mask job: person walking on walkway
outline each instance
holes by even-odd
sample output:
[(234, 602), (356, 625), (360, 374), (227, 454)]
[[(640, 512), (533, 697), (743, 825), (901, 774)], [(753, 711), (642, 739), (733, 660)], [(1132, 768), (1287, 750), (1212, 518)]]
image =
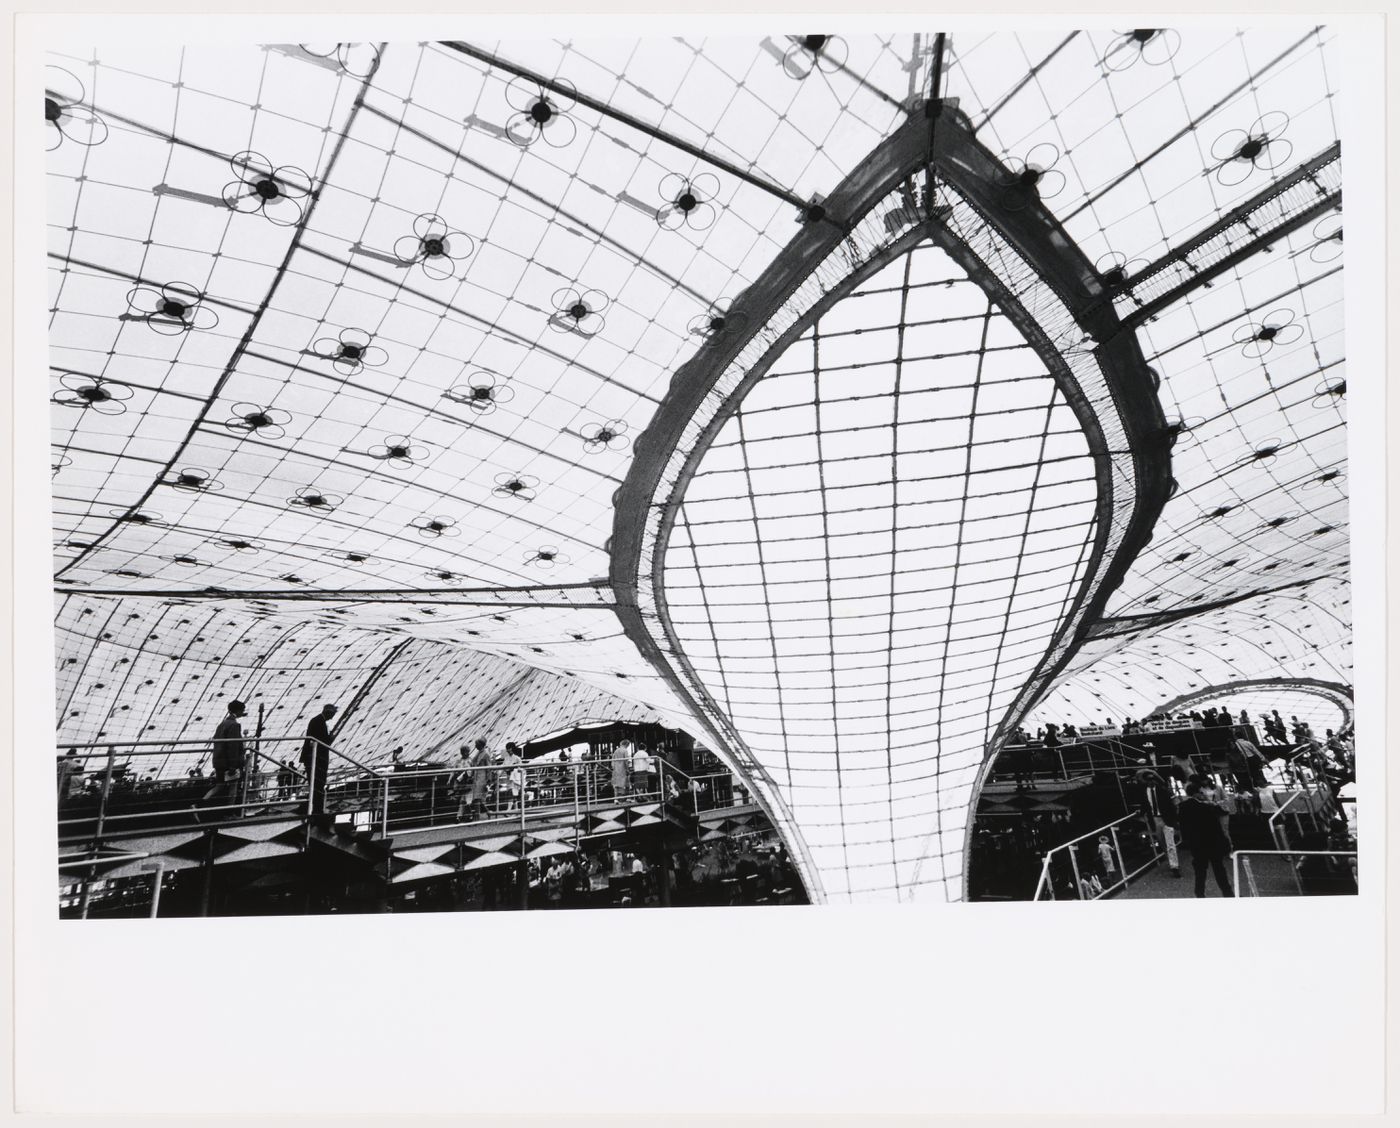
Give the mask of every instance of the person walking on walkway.
[(1206, 872), (1210, 868), (1223, 897), (1234, 896), (1223, 864), (1233, 848), (1226, 827), (1227, 813), (1214, 801), (1214, 789), (1194, 780), (1186, 786), (1186, 796), (1177, 807), (1183, 847), (1191, 853), (1195, 879), (1194, 895), (1199, 898), (1205, 896)]
[(1176, 805), (1170, 788), (1160, 774), (1150, 769), (1139, 769), (1135, 778), (1142, 789), (1139, 810), (1160, 841), (1173, 878), (1181, 878), (1181, 872), (1176, 843), (1176, 828), (1177, 818)]
[(487, 742), (484, 738), (478, 738), (475, 742), (474, 750), (469, 760), (469, 777), (467, 785), (467, 792), (470, 820), (475, 821), (481, 817), (487, 804), (487, 795), (492, 774), (492, 757), (488, 749)]
[(311, 787), (311, 813), (315, 816), (324, 816), (329, 762), (332, 740), (328, 722), (337, 714), (337, 706), (325, 703), (319, 713), (312, 717), (308, 724), (301, 753), (301, 761), (306, 768)]
[(228, 703), (226, 715), (216, 729), (212, 742), (211, 765), (216, 785), (203, 797), (207, 806), (222, 806), (236, 804), (238, 800), (238, 784), (244, 767), (245, 749), (240, 719), (246, 714), (246, 705), (237, 699)]

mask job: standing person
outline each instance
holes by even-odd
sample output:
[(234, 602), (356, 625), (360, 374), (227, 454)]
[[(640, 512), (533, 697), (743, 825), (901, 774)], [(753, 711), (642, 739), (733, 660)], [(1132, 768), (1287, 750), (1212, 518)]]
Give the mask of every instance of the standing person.
[(1171, 773), (1185, 787), (1197, 770), (1189, 752), (1184, 751), (1172, 752), (1172, 760)]
[(308, 724), (301, 754), (301, 760), (306, 769), (311, 786), (312, 814), (318, 816), (324, 815), (329, 761), (332, 740), (328, 722), (337, 714), (337, 706), (325, 703), (319, 713), (312, 717)]
[(1226, 756), (1231, 778), (1238, 793), (1251, 796), (1256, 795), (1249, 759), (1243, 747), (1250, 743), (1232, 736), (1227, 746)]
[(1110, 884), (1116, 882), (1117, 868), (1114, 852), (1107, 835), (1100, 835), (1098, 838), (1097, 853), (1104, 880)]
[(514, 742), (508, 742), (503, 763), (507, 770), (507, 781), (510, 797), (508, 811), (514, 810), (519, 803), (523, 810), (523, 797), (525, 778), (525, 771), (518, 747)]
[(1176, 843), (1176, 807), (1170, 788), (1158, 773), (1149, 769), (1141, 769), (1136, 774), (1136, 779), (1143, 789), (1140, 807), (1141, 812), (1161, 841), (1173, 878), (1180, 878), (1181, 872)]
[(1011, 748), (1008, 753), (1014, 777), (1016, 790), (1036, 789), (1034, 770), (1033, 754), (1029, 746)]
[(213, 806), (219, 806), (237, 802), (237, 788), (244, 764), (245, 748), (240, 720), (246, 713), (246, 705), (238, 700), (231, 700), (228, 705), (226, 715), (217, 727), (213, 737), (211, 763), (215, 785), (205, 796), (205, 804)]
[(638, 744), (632, 758), (631, 764), (632, 774), (631, 782), (633, 793), (642, 793), (646, 790), (648, 783), (648, 777), (652, 769), (651, 758), (645, 745)]
[(1205, 897), (1206, 872), (1209, 867), (1223, 896), (1234, 896), (1223, 863), (1233, 847), (1225, 827), (1227, 814), (1214, 800), (1214, 788), (1193, 780), (1186, 788), (1186, 797), (1177, 808), (1184, 847), (1191, 852), (1195, 881), (1194, 893), (1197, 898)]
[(277, 799), (282, 800), (290, 798), (294, 790), (296, 775), (295, 769), (290, 759), (286, 759), (279, 763), (276, 775), (277, 787)]
[(632, 768), (632, 759), (635, 750), (630, 739), (622, 739), (614, 751), (611, 766), (611, 780), (614, 799), (621, 799), (626, 792), (630, 773)]
[(472, 821), (479, 819), (485, 808), (487, 801), (487, 794), (492, 773), (490, 769), (492, 758), (484, 738), (478, 738), (469, 761), (469, 773), (468, 794), (470, 802), (470, 817)]
[(469, 745), (462, 745), (459, 750), (459, 761), (451, 778), (452, 788), (459, 798), (459, 804), (456, 817), (457, 822), (464, 822), (468, 811), (472, 805), (474, 783), (473, 774), (470, 769), (470, 759), (471, 749)]
[(1233, 745), (1245, 758), (1248, 776), (1254, 789), (1265, 785), (1265, 760), (1261, 751), (1247, 736), (1247, 729), (1240, 727), (1235, 730)]
[(565, 873), (559, 858), (557, 856), (550, 865), (544, 876), (544, 880), (547, 900), (550, 908), (558, 908), (562, 898)]
[(82, 789), (83, 781), (83, 767), (75, 749), (70, 748), (65, 756), (59, 757), (57, 765), (57, 796), (60, 803), (71, 795), (79, 793)]

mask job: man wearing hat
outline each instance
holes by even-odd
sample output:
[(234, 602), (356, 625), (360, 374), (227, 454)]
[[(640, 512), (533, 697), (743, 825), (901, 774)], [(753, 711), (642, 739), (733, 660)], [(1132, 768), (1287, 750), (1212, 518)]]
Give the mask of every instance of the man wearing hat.
[(227, 713), (216, 729), (212, 742), (211, 764), (215, 785), (204, 797), (205, 804), (211, 806), (231, 805), (238, 803), (238, 787), (244, 766), (245, 750), (240, 719), (246, 714), (246, 706), (241, 700), (231, 700), (227, 707)]
[(1135, 775), (1136, 782), (1142, 789), (1139, 808), (1147, 823), (1151, 827), (1162, 844), (1172, 876), (1176, 878), (1182, 876), (1176, 840), (1176, 806), (1170, 787), (1159, 773), (1149, 768), (1138, 769)]
[(325, 704), (319, 712), (311, 718), (308, 724), (300, 757), (311, 784), (312, 815), (324, 816), (329, 762), (332, 739), (328, 722), (338, 713), (335, 704)]

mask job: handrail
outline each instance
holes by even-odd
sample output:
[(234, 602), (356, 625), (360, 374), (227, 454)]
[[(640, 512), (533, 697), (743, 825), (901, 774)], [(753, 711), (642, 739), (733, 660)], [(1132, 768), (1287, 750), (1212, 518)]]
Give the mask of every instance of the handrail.
[[(371, 820), (382, 836), (430, 827), (459, 826), (476, 821), (487, 810), (486, 820), (495, 821), (502, 815), (501, 804), (510, 789), (505, 814), (523, 819), (528, 811), (536, 812), (599, 803), (618, 765), (624, 769), (630, 789), (633, 756), (562, 761), (473, 764), (456, 763), (433, 768), (378, 772), (346, 782), (368, 784), (371, 792), (361, 798), (374, 801)], [(660, 755), (649, 752), (656, 786), (641, 792), (609, 791), (606, 802), (633, 803), (640, 794), (667, 803), (667, 777), (693, 778)], [(459, 786), (462, 776), (474, 776), (470, 789)], [(511, 774), (521, 772), (517, 787), (508, 787)], [(465, 795), (469, 789), (472, 797), (470, 818)]]
[[(1287, 762), (1290, 770), (1296, 779), (1301, 780), (1306, 790), (1309, 781), (1315, 790), (1318, 785), (1320, 773), (1312, 759), (1314, 751), (1310, 743), (1305, 742), (1297, 747), (1288, 756)], [(1297, 767), (1298, 761), (1302, 760), (1307, 757), (1306, 761), (1303, 765), (1312, 777), (1311, 782), (1299, 772)]]
[(1054, 900), (1053, 886), (1048, 881), (1050, 861), (1055, 853), (1067, 850), (1074, 871), (1077, 893), (1079, 880), (1078, 861), (1071, 847), (1109, 831), (1118, 860), (1118, 871), (1122, 875), (1118, 881), (1105, 889), (1104, 893), (1126, 884), (1129, 879), (1154, 864), (1162, 857), (1155, 835), (1149, 835), (1153, 850), (1152, 861), (1134, 871), (1131, 875), (1126, 872), (1117, 838), (1117, 827), (1123, 823), (1142, 818), (1141, 812), (1133, 812), (1120, 817), (1105, 825), (1054, 847), (1045, 854), (1040, 877), (1032, 900), (1039, 901), (1043, 890), (1048, 887)]
[(1114, 820), (1110, 823), (1053, 847), (1048, 853), (1052, 853), (1067, 848), (1104, 832), (1120, 823), (1139, 816), (1137, 812), (1132, 812)]
[(291, 735), (286, 736), (246, 735), (236, 738), (184, 738), (155, 741), (117, 741), (107, 740), (92, 742), (72, 742), (56, 741), (55, 746), (68, 750), (74, 750), (82, 748), (97, 748), (106, 749), (110, 747), (123, 748), (152, 747), (167, 748), (177, 745), (192, 745), (203, 748), (216, 743), (224, 743), (238, 740), (244, 743), (271, 742), (302, 741), (313, 738)]
[[(326, 750), (332, 755), (345, 760), (356, 767), (372, 775), (381, 775), (394, 773), (384, 773), (360, 762), (332, 744), (317, 740), (318, 745)], [(308, 736), (296, 738), (297, 739), (317, 739)]]
[(60, 856), (58, 863), (59, 868), (82, 866), (91, 866), (100, 865), (107, 862), (120, 862), (124, 863), (136, 860), (148, 859), (153, 856), (148, 852), (126, 853), (103, 855), (97, 855), (86, 857)]
[[(425, 814), (429, 824), (438, 825), (443, 814), (439, 806), (455, 806), (460, 819), (465, 820), (463, 793), (472, 792), (474, 813), (480, 815), (481, 793), (505, 795), (507, 779), (519, 768), (518, 784), (531, 792), (530, 807), (537, 791), (563, 802), (566, 791), (575, 805), (633, 794), (630, 783), (636, 754), (554, 761), (472, 764), (457, 762), (398, 770), (394, 765), (372, 766), (311, 736), (286, 735), (238, 738), (246, 750), (241, 772), (212, 776), (213, 785), (237, 785), (236, 802), (194, 803), (203, 815), (244, 810), (251, 804), (254, 787), (277, 778), (275, 800), (286, 800), (280, 789), (294, 781), (319, 806), (324, 792), (342, 813), (349, 798), (355, 811), (372, 811), (372, 820), (385, 835), (394, 816), (389, 807), (395, 798), (402, 814), (405, 789), (426, 789), (432, 796), (423, 812), (423, 797), (408, 802), (414, 818)], [(206, 754), (219, 740), (179, 738), (173, 740), (86, 742), (63, 745), (83, 767), (68, 777), (103, 783), (103, 795), (97, 816), (96, 841), (101, 841), (109, 800), (121, 795), (121, 805), (132, 805), (124, 789), (138, 781), (136, 804), (143, 808), (112, 815), (117, 821), (148, 820), (165, 812), (157, 808), (163, 795), (177, 801), (184, 775), (172, 775), (149, 782), (138, 779), (139, 760)], [(690, 787), (696, 781), (734, 780), (730, 772), (696, 777), (676, 766), (659, 751), (649, 751), (652, 784), (644, 793), (700, 811), (701, 795)], [(288, 770), (292, 760), (281, 761), (260, 746), (313, 741), (327, 762), (314, 773), (290, 766), (291, 778), (277, 775)], [(95, 816), (85, 810), (81, 816), (60, 820), (60, 827), (88, 826)], [(610, 783), (626, 773), (628, 790), (610, 790)], [(89, 762), (105, 755), (107, 768)]]
[[(1251, 868), (1248, 863), (1249, 857), (1266, 856), (1284, 857), (1291, 859), (1297, 857), (1315, 857), (1358, 858), (1357, 851), (1333, 850), (1235, 850), (1231, 854), (1234, 883), (1233, 888), (1235, 898), (1242, 897), (1240, 878), (1241, 861), (1243, 860), (1245, 874), (1249, 881), (1252, 896), (1260, 896)], [(1303, 890), (1296, 866), (1292, 866), (1292, 872), (1300, 895), (1306, 895)]]
[[(1268, 828), (1271, 839), (1276, 845), (1281, 843), (1280, 834), (1283, 834), (1282, 845), (1286, 846), (1287, 842), (1286, 830), (1280, 826), (1276, 826), (1280, 818), (1288, 812), (1288, 808), (1300, 798), (1319, 793), (1303, 787), (1295, 791), (1271, 816), (1268, 822)], [(1317, 818), (1316, 811), (1310, 806), (1307, 814), (1313, 821), (1314, 830), (1317, 826)]]
[[(196, 750), (207, 751), (220, 744), (237, 743), (256, 746), (265, 743), (304, 743), (311, 739), (321, 748), (372, 775), (384, 774), (361, 762), (334, 746), (309, 735), (262, 736), (246, 735), (238, 737), (185, 738), (155, 741), (56, 742), (56, 746), (74, 754), (79, 749), (123, 749), (122, 755), (129, 757), (171, 755), (170, 749), (185, 747), (192, 751)], [(136, 752), (126, 749), (153, 748), (163, 750), (156, 752)], [(91, 759), (93, 754), (88, 754), (82, 759)]]

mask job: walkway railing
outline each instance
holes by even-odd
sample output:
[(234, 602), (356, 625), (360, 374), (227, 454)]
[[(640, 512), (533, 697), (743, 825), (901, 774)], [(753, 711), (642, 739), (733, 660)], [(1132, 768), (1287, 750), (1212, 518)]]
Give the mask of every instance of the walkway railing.
[[(305, 736), (243, 737), (245, 755), (241, 770), (225, 772), (222, 778), (202, 774), (211, 752), (211, 740), (110, 742), (69, 745), (59, 769), (59, 841), (85, 844), (90, 858), (100, 854), (102, 842), (120, 831), (153, 830), (231, 822), (255, 815), (293, 814), (324, 825), (348, 815), (352, 825), (388, 837), (403, 830), (493, 821), (510, 824), (538, 814), (572, 812), (575, 816), (600, 806), (660, 802), (691, 815), (744, 802), (739, 786), (727, 772), (693, 777), (656, 755), (647, 772), (632, 758), (415, 767), (371, 767), (338, 749), (315, 742), (309, 764), (293, 767), (289, 754), (300, 754)], [(280, 759), (270, 753), (292, 743)]]
[(1354, 894), (1358, 891), (1357, 856), (1356, 851), (1270, 851), (1248, 850), (1232, 854), (1235, 897), (1336, 895)]
[(1271, 839), (1279, 850), (1286, 851), (1291, 847), (1286, 818), (1292, 818), (1299, 826), (1305, 817), (1310, 823), (1314, 833), (1324, 833), (1326, 826), (1319, 818), (1319, 808), (1325, 809), (1331, 801), (1331, 793), (1320, 785), (1310, 789), (1305, 786), (1295, 790), (1283, 804), (1271, 815), (1268, 824)]
[[(212, 742), (184, 740), (69, 744), (59, 767), (58, 824), (60, 841), (88, 841), (95, 853), (104, 838), (117, 832), (173, 825), (195, 825), (272, 813), (306, 813), (311, 796), (301, 797), (308, 778), (303, 771), (278, 760), (266, 750), (294, 743), (300, 749), (305, 737), (244, 737), (242, 765), (221, 775), (204, 776), (202, 763), (209, 757)], [(191, 763), (184, 775), (155, 779), (157, 773), (168, 769), (173, 758), (179, 767)]]
[(628, 758), (406, 769), (361, 776), (331, 788), (329, 803), (333, 810), (357, 807), (362, 814), (355, 821), (388, 837), (409, 830), (474, 823), (524, 821), (527, 817), (571, 812), (576, 816), (599, 807), (657, 802), (694, 814), (704, 803), (690, 786), (692, 777), (657, 756), (652, 758), (650, 772), (638, 773)]
[[(1073, 891), (1069, 899), (1084, 900), (1098, 899), (1123, 886), (1163, 857), (1153, 828), (1142, 813), (1132, 813), (1053, 848), (1045, 854), (1033, 900), (1059, 899), (1056, 889), (1065, 892)], [(1081, 857), (1085, 844), (1092, 840), (1089, 857)]]
[[(992, 777), (998, 782), (1006, 782), (1019, 775), (1035, 780), (1056, 779), (1067, 781), (1079, 774), (1117, 774), (1132, 775), (1145, 768), (1163, 772), (1170, 771), (1170, 763), (1159, 762), (1162, 752), (1149, 748), (1139, 748), (1113, 736), (1077, 736), (1051, 749), (1037, 743), (1005, 745), (1002, 752), (1009, 757), (1008, 763), (997, 763)], [(1193, 750), (1189, 755), (1195, 769), (1205, 775), (1218, 777), (1222, 774), (1214, 763), (1214, 756), (1224, 756), (1223, 750), (1212, 752), (1202, 750), (1197, 732), (1230, 731), (1225, 725), (1217, 729), (1179, 731), (1192, 733)], [(1032, 757), (1042, 762), (1053, 752), (1055, 768), (1015, 771), (1015, 757)]]

